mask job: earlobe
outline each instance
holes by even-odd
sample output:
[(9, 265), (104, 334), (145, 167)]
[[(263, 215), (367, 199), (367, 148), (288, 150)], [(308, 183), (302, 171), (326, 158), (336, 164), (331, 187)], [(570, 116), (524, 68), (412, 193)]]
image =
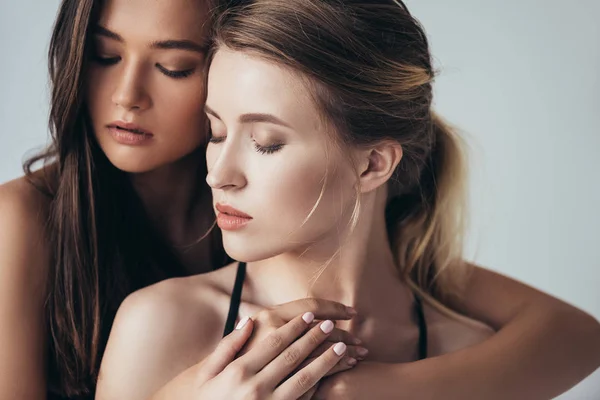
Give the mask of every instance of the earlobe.
[(396, 169), (402, 157), (403, 153), (402, 147), (399, 143), (388, 141), (370, 149), (365, 152), (360, 171), (360, 187), (362, 193), (367, 193), (372, 191), (387, 183)]

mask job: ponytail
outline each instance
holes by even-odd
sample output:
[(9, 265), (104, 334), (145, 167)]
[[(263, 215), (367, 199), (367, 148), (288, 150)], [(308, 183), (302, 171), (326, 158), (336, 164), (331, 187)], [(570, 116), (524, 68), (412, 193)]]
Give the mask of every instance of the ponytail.
[(462, 249), (465, 225), (466, 191), (466, 165), (462, 139), (440, 117), (432, 112), (431, 119), (431, 150), (421, 171), (419, 182), (413, 189), (390, 199), (386, 208), (386, 220), (391, 244), (401, 276), (418, 294), (427, 299), (446, 303), (447, 298), (459, 295), (462, 289), (461, 285), (466, 269), (462, 260)]

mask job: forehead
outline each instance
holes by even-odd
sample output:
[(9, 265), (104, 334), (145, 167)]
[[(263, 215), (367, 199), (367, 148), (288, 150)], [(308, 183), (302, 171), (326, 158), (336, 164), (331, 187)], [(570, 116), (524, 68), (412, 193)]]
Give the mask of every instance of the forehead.
[(231, 112), (235, 114), (252, 113), (272, 113), (288, 122), (297, 130), (309, 129), (316, 130), (323, 130), (322, 119), (308, 85), (308, 80), (304, 78), (290, 69), (251, 53), (231, 50), (222, 47), (216, 53), (212, 61), (209, 72), (208, 89), (208, 103), (211, 108), (227, 108), (224, 113)]
[(98, 23), (102, 26), (123, 36), (126, 41), (137, 40), (148, 42), (167, 38), (174, 39), (201, 40), (208, 34), (210, 27), (209, 13), (210, 9), (209, 0), (106, 0), (102, 9)]

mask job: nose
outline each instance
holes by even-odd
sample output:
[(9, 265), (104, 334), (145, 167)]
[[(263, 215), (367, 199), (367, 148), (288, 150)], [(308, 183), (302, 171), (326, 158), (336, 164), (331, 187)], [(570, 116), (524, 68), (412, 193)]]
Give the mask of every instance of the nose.
[(210, 145), (207, 156), (208, 172), (206, 181), (212, 189), (229, 190), (239, 190), (247, 185), (247, 179), (241, 167), (243, 163), (240, 156), (236, 152), (234, 144), (223, 143), (218, 145)]
[(112, 98), (113, 103), (122, 108), (128, 111), (142, 111), (151, 107), (151, 99), (147, 91), (143, 68), (133, 63), (128, 64), (121, 71), (121, 75), (113, 93)]

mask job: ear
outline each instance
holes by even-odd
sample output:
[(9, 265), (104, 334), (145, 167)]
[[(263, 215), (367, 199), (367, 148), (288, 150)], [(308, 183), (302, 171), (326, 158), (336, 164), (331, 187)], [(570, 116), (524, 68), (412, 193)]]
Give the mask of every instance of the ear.
[(362, 150), (359, 155), (359, 181), (361, 193), (367, 193), (374, 190), (387, 183), (390, 178), (396, 169), (403, 155), (403, 151), (402, 147), (397, 141), (383, 141), (377, 145), (366, 150)]

